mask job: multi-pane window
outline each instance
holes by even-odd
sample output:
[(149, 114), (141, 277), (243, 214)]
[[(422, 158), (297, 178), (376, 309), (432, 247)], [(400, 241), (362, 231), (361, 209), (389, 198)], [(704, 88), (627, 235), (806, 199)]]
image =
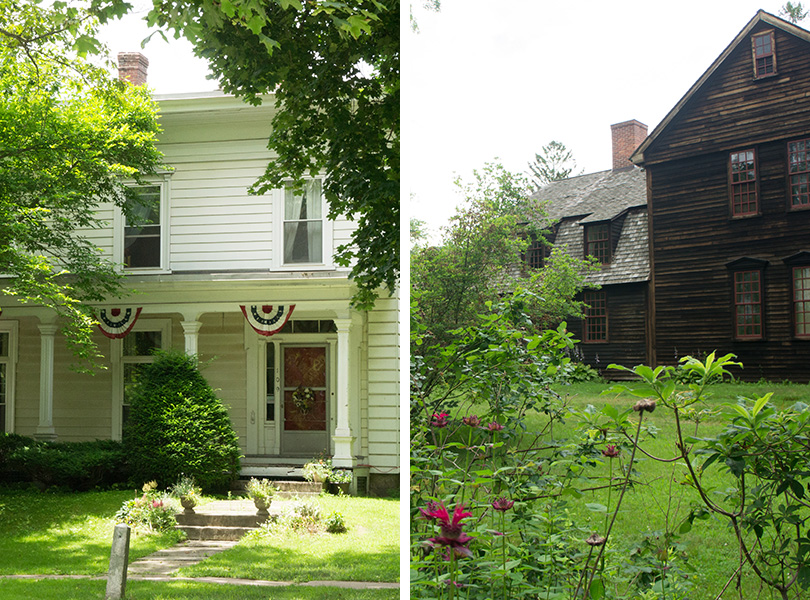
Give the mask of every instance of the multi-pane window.
[(795, 336), (803, 338), (810, 338), (810, 266), (799, 266), (793, 268), (793, 294), (794, 320)]
[(154, 361), (154, 352), (162, 348), (162, 331), (158, 330), (142, 331), (133, 331), (123, 338), (123, 354), (122, 358), (123, 368), (123, 382), (122, 425), (126, 423), (129, 415), (130, 402), (134, 385), (137, 383), (138, 377), (145, 365)]
[(162, 245), (161, 240), (161, 186), (157, 185), (137, 186), (132, 188), (137, 194), (137, 198), (130, 201), (128, 205), (132, 216), (125, 217), (124, 242), (124, 248), (123, 259), (125, 267), (134, 269), (141, 268), (161, 268)]
[(600, 263), (605, 264), (609, 263), (611, 259), (610, 236), (610, 228), (608, 223), (599, 223), (601, 224), (588, 225), (585, 230), (586, 242), (585, 254), (595, 257)]
[(810, 206), (810, 160), (808, 157), (808, 151), (810, 148), (810, 139), (804, 139), (788, 143), (788, 165), (790, 181), (790, 208), (797, 208), (806, 207)]
[(271, 342), (266, 344), (266, 379), (265, 396), (266, 400), (265, 405), (265, 422), (271, 422), (275, 421), (276, 366), (275, 363), (275, 344)]
[(752, 36), (752, 49), (754, 64), (754, 76), (757, 78), (772, 75), (776, 73), (776, 63), (775, 48), (773, 32), (772, 31)]
[(586, 305), (585, 311), (584, 336), (584, 342), (606, 342), (608, 338), (608, 319), (606, 297), (605, 291), (586, 291), (584, 294), (584, 301)]
[(762, 308), (761, 271), (740, 271), (734, 273), (735, 334), (736, 339), (761, 339), (763, 335), (762, 331)]
[(525, 251), (525, 261), (527, 266), (532, 269), (539, 269), (543, 267), (544, 257), (544, 245), (542, 240), (538, 240), (533, 237)]
[(320, 180), (315, 179), (306, 181), (300, 191), (288, 186), (285, 191), (283, 234), (283, 255), (285, 264), (306, 263), (323, 263), (323, 206)]
[(732, 211), (732, 216), (739, 216), (754, 215), (758, 213), (756, 164), (754, 149), (730, 153), (730, 176)]

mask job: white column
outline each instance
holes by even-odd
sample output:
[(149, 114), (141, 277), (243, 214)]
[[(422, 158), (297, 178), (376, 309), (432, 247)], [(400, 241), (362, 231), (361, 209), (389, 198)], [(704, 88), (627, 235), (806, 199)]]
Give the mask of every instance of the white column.
[(53, 413), (54, 351), (55, 335), (59, 327), (54, 324), (39, 324), (41, 336), (40, 394), (39, 415), (39, 423), (35, 432), (35, 437), (39, 439), (56, 439), (56, 433), (53, 424)]
[(198, 353), (198, 345), (199, 331), (202, 325), (200, 321), (195, 320), (187, 321), (185, 320), (181, 322), (185, 338), (185, 353), (191, 356), (196, 356)]
[(352, 446), (354, 439), (350, 428), (349, 415), (349, 408), (351, 391), (350, 378), (351, 371), (350, 366), (350, 333), (352, 325), (352, 319), (334, 319), (338, 334), (337, 357), (336, 427), (332, 437), (334, 444), (334, 453), (331, 461), (335, 467), (344, 468), (350, 468), (354, 466), (352, 451)]

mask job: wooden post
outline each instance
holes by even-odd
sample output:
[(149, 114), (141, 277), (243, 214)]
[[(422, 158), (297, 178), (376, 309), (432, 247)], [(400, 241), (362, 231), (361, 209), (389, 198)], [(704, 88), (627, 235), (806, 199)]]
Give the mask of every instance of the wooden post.
[(130, 527), (125, 524), (117, 524), (114, 529), (114, 533), (113, 537), (105, 600), (123, 600), (125, 594), (130, 537)]

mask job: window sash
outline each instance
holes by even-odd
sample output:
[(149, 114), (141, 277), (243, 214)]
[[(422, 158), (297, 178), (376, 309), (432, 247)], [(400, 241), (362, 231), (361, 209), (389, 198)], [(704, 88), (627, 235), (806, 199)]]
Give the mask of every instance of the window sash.
[(772, 75), (776, 73), (775, 43), (772, 31), (752, 36), (752, 49), (754, 61), (754, 69), (755, 77), (762, 77)]
[(600, 263), (605, 264), (610, 262), (610, 235), (609, 224), (604, 223), (600, 224), (586, 226), (586, 255), (594, 256)]
[(758, 214), (756, 159), (756, 153), (752, 149), (730, 153), (730, 176), (732, 211), (732, 216), (746, 216)]
[(324, 235), (322, 191), (320, 180), (306, 180), (302, 191), (298, 192), (290, 185), (285, 189), (283, 230), (283, 256), (285, 264), (312, 263), (323, 263), (323, 241)]
[(529, 244), (525, 252), (525, 262), (528, 267), (532, 269), (539, 269), (543, 267), (544, 261), (544, 245), (542, 241), (543, 240), (531, 239)]
[(608, 338), (607, 334), (608, 318), (606, 299), (606, 293), (603, 291), (593, 291), (584, 293), (584, 301), (587, 306), (585, 312), (584, 342), (606, 342)]
[(759, 339), (763, 337), (761, 271), (741, 271), (734, 273), (735, 334), (736, 339)]
[(139, 197), (138, 201), (132, 203), (131, 208), (135, 217), (131, 224), (128, 218), (124, 216), (124, 264), (127, 269), (144, 268), (161, 268), (162, 245), (161, 238), (161, 201), (162, 189), (160, 185), (148, 185), (132, 187), (138, 191)]
[(788, 169), (790, 181), (790, 207), (795, 208), (810, 207), (810, 157), (807, 152), (810, 151), (810, 138), (806, 139), (788, 142)]
[(796, 337), (803, 338), (810, 338), (810, 266), (793, 267), (793, 294), (794, 316), (794, 332)]

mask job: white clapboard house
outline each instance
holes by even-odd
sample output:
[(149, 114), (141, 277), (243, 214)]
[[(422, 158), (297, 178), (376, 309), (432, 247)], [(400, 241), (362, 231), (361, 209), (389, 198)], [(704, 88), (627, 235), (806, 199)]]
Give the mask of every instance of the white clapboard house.
[[(243, 452), (242, 475), (282, 476), (299, 473), (301, 465), (319, 455), (331, 456), (334, 466), (354, 469), (356, 487), (375, 491), (399, 485), (399, 301), (383, 291), (374, 309), (365, 313), (349, 307), (354, 288), (345, 269), (334, 265), (333, 249), (348, 240), (353, 224), (345, 220), (329, 221), (320, 179), (309, 179), (302, 194), (283, 188), (258, 197), (247, 192), (272, 157), (266, 147), (274, 103), (271, 98), (258, 108), (219, 92), (159, 97), (162, 129), (159, 146), (172, 170), (155, 177), (143, 191), (152, 201), (145, 224), (130, 228), (116, 206), (102, 206), (97, 217), (107, 225), (85, 233), (128, 273), (124, 285), (134, 293), (97, 307), (101, 324), (96, 337), (108, 369), (91, 376), (71, 371), (72, 357), (61, 334), (59, 319), (48, 309), (18, 303), (0, 294), (0, 430), (60, 441), (120, 439), (128, 411), (126, 388), (155, 348), (178, 348), (199, 356), (206, 377), (228, 407)], [(138, 53), (119, 55), (121, 77), (143, 84), (148, 62)]]

